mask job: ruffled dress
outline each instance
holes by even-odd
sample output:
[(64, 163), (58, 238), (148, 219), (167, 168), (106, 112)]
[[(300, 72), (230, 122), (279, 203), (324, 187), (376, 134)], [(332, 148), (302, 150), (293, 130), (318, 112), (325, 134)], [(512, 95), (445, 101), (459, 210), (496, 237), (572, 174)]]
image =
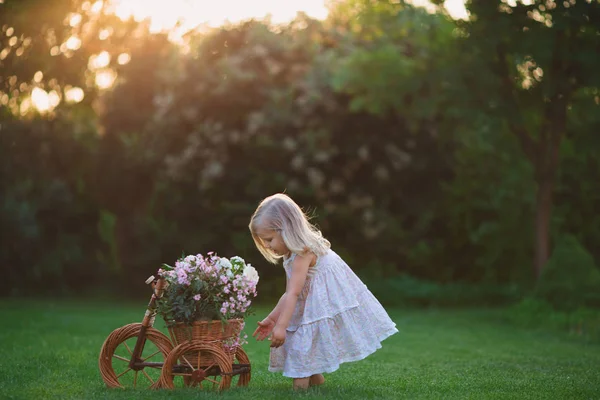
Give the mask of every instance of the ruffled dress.
[[(397, 332), (396, 326), (380, 303), (351, 269), (334, 251), (329, 250), (325, 255), (318, 257), (315, 265), (309, 269), (308, 276), (287, 329), (285, 342), (281, 347), (271, 348), (269, 372), (283, 372), (283, 376), (294, 378), (302, 378), (321, 373), (329, 373), (337, 370), (342, 363), (360, 360), (380, 349), (382, 341)], [(284, 261), (284, 268), (289, 279), (293, 261), (297, 255), (293, 254)]]

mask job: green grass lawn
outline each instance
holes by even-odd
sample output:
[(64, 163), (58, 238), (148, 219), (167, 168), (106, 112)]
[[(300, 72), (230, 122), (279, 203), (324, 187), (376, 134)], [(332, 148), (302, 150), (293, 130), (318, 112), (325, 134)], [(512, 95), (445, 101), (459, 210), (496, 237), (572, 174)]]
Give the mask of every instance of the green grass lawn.
[[(390, 310), (390, 314), (397, 324), (400, 332), (384, 342), (383, 348), (363, 361), (345, 364), (336, 372), (326, 375), (326, 385), (301, 394), (293, 393), (290, 379), (268, 372), (268, 343), (251, 340), (245, 347), (252, 364), (252, 379), (248, 388), (233, 388), (220, 395), (188, 389), (169, 391), (107, 389), (102, 382), (97, 366), (99, 350), (105, 338), (112, 330), (128, 323), (141, 321), (146, 303), (110, 304), (96, 302), (36, 301), (0, 300), (0, 398), (17, 399), (184, 399), (196, 398), (245, 399), (323, 398), (348, 399), (600, 399), (600, 345), (561, 333), (519, 328), (502, 323), (501, 312), (497, 310)], [(247, 321), (248, 333), (267, 309), (258, 309), (257, 315)], [(164, 322), (157, 320), (156, 327), (164, 330)]]

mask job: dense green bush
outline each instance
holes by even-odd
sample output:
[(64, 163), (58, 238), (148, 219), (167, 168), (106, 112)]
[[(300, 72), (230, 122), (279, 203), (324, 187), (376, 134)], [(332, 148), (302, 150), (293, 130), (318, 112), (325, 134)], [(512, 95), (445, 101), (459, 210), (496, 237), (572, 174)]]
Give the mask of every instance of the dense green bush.
[(600, 272), (597, 268), (592, 257), (573, 235), (566, 235), (560, 238), (545, 268), (536, 285), (534, 292), (534, 297), (547, 302), (558, 310), (571, 311), (584, 306), (600, 306)]
[(451, 283), (441, 283), (419, 279), (406, 275), (402, 275), (394, 278), (382, 279), (365, 278), (366, 284), (382, 304), (386, 306), (418, 306), (451, 307), (501, 306), (513, 303), (522, 295), (522, 290), (514, 285), (486, 284)]

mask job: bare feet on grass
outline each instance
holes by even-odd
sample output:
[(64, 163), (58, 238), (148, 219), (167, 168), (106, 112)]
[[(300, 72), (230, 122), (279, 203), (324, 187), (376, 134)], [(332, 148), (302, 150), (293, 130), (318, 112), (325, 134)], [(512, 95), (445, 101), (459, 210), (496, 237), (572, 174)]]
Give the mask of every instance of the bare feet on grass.
[(305, 390), (313, 386), (319, 386), (323, 384), (325, 380), (322, 374), (316, 374), (306, 378), (297, 378), (293, 379), (293, 390)]
[(323, 375), (321, 374), (315, 374), (310, 377), (310, 381), (309, 382), (310, 386), (319, 386), (323, 384), (324, 384), (325, 380)]
[(308, 378), (294, 378), (293, 381), (293, 389), (296, 390), (304, 390), (308, 389), (310, 381), (310, 377), (306, 377)]

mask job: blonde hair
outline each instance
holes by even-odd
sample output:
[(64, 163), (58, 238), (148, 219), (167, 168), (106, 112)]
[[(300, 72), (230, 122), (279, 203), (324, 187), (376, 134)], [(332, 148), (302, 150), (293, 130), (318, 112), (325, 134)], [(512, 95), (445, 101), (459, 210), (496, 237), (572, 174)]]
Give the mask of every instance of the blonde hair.
[(296, 203), (288, 195), (277, 193), (262, 200), (251, 218), (249, 226), (253, 239), (259, 251), (270, 263), (276, 263), (282, 257), (266, 247), (256, 233), (258, 227), (279, 232), (286, 246), (292, 253), (301, 254), (309, 251), (319, 256), (324, 255), (330, 247), (330, 243), (314, 225), (310, 223), (308, 217)]

